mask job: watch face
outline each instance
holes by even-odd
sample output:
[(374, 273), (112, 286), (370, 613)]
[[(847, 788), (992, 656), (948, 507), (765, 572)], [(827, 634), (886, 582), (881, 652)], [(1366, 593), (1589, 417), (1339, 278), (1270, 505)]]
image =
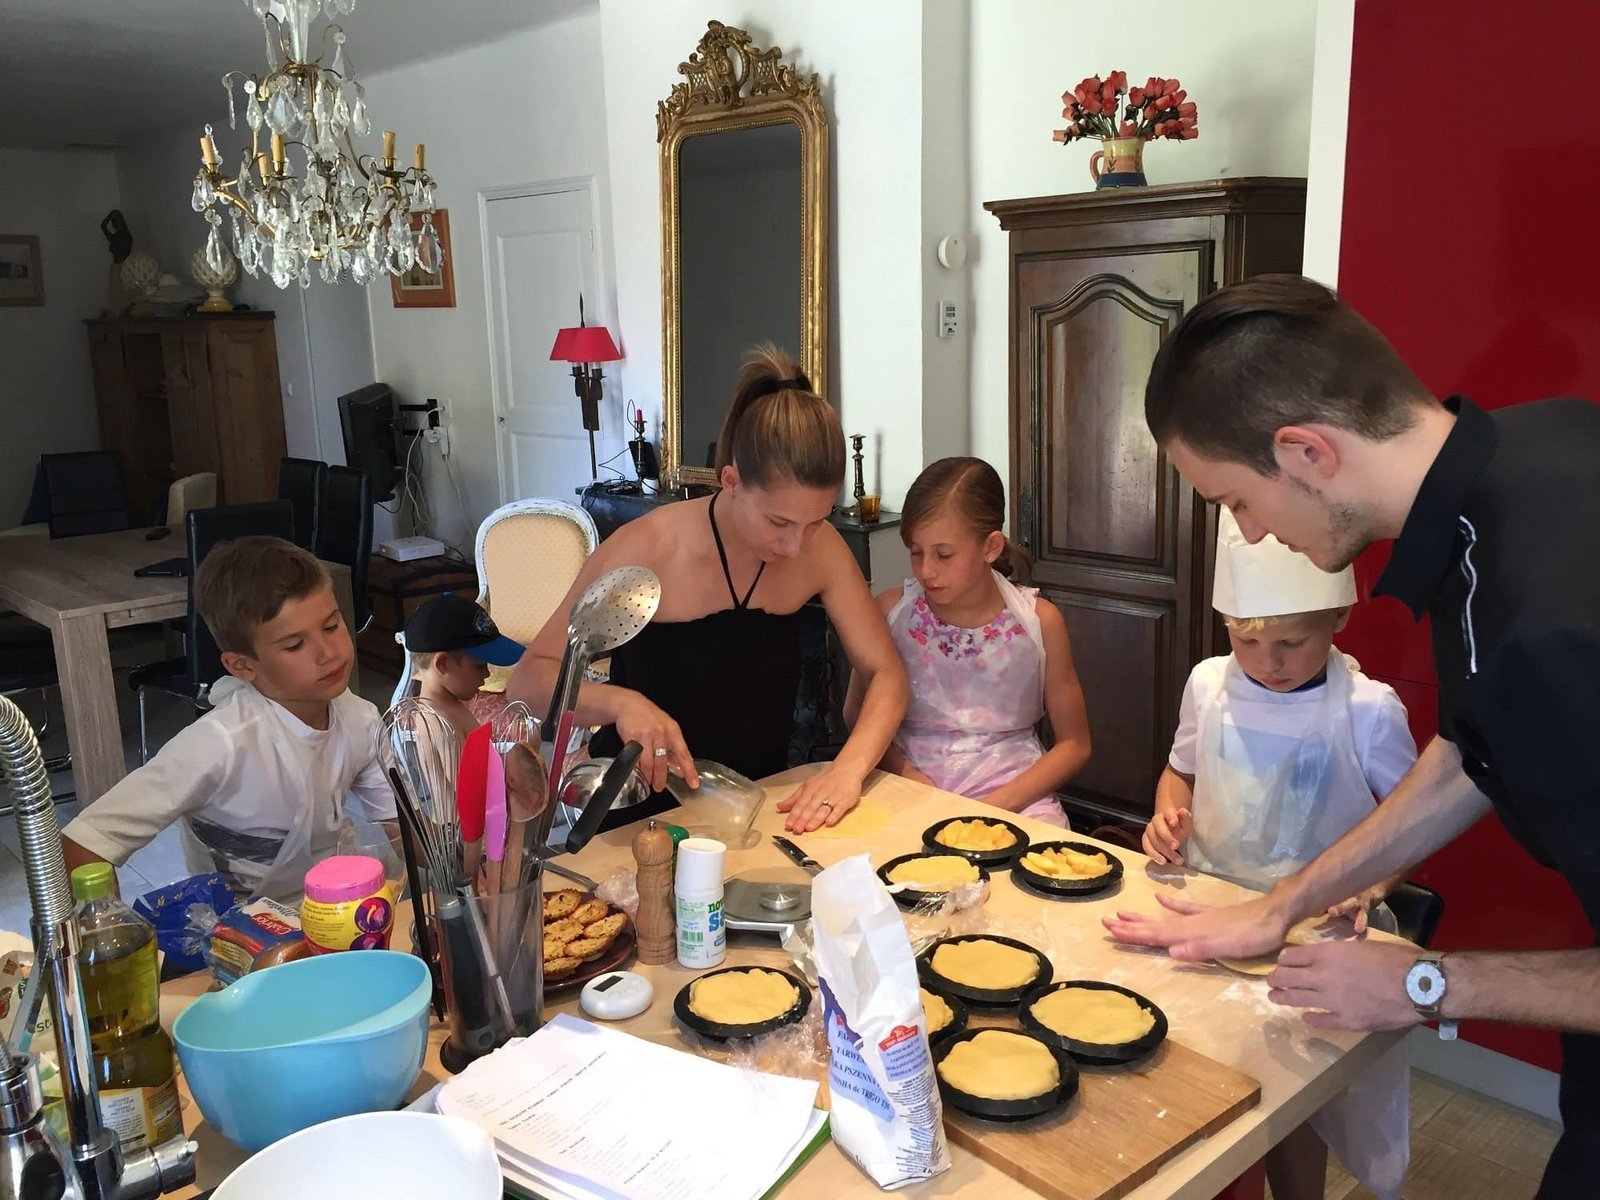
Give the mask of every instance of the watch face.
[(1442, 971), (1435, 963), (1423, 961), (1414, 964), (1407, 973), (1405, 983), (1407, 995), (1413, 1004), (1422, 1007), (1434, 1007), (1442, 1000), (1445, 990), (1445, 979)]

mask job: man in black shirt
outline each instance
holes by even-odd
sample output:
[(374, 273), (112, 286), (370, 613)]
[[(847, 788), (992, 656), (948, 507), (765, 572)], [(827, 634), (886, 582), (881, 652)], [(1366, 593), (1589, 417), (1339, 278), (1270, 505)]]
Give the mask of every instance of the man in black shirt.
[[(1246, 955), (1277, 949), (1290, 925), (1417, 863), (1467, 829), (1491, 808), (1531, 856), (1560, 872), (1600, 931), (1600, 406), (1562, 398), (1486, 413), (1461, 396), (1437, 403), (1378, 332), (1325, 287), (1298, 276), (1259, 276), (1207, 297), (1167, 338), (1153, 363), (1145, 410), (1154, 437), (1202, 497), (1230, 508), (1248, 539), (1273, 534), (1329, 572), (1341, 569), (1374, 541), (1398, 539), (1377, 590), (1430, 617), (1439, 691), (1439, 733), (1394, 792), (1369, 817), (1297, 875), (1259, 899), (1209, 910), (1162, 895), (1171, 917), (1120, 914), (1105, 925), (1124, 941), (1165, 947), (1179, 960)], [(1540, 1198), (1588, 1195), (1600, 1171), (1600, 950), (1423, 954), (1391, 944), (1348, 941), (1285, 949), (1269, 982), (1273, 1001), (1308, 1009), (1308, 1025), (1385, 1030), (1437, 1019), (1445, 1037), (1464, 1016), (1564, 1030), (1561, 1099), (1564, 1133), (1547, 1168)]]

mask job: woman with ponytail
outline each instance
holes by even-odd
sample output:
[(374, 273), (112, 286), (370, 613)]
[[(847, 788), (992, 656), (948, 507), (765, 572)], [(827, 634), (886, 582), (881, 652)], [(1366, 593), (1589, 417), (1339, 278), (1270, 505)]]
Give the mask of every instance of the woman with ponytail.
[[(784, 352), (763, 344), (744, 362), (718, 445), (719, 492), (710, 497), (666, 505), (618, 530), (592, 554), (565, 600), (528, 648), (508, 687), (509, 696), (547, 705), (565, 645), (571, 606), (596, 577), (619, 566), (643, 565), (662, 581), (662, 602), (647, 629), (612, 655), (609, 683), (583, 683), (578, 700), (579, 723), (602, 726), (590, 746), (595, 755), (613, 754), (630, 739), (642, 743), (640, 770), (659, 793), (671, 771), (698, 786), (693, 757), (710, 758), (755, 779), (786, 769), (800, 677), (800, 608), (819, 595), (850, 661), (860, 700), (854, 730), (838, 757), (781, 804), (792, 832), (832, 825), (859, 802), (862, 782), (883, 755), (906, 708), (907, 677), (854, 557), (828, 519), (845, 476), (845, 442), (837, 414)], [(656, 804), (626, 811), (635, 820), (674, 803), (669, 795)]]
[[(975, 457), (951, 457), (927, 466), (907, 493), (901, 526), (915, 578), (876, 597), (911, 680), (912, 698), (903, 723), (881, 765), (885, 769), (1023, 815), (1063, 826), (1068, 822), (1054, 793), (1088, 761), (1091, 737), (1064, 621), (1053, 603), (1039, 601), (1037, 589), (1016, 587), (1012, 580), (1024, 577), (1032, 563), (1002, 532), (1005, 491), (993, 466)], [(1055, 743), (1047, 753), (1033, 730), (1048, 715)], [(853, 684), (846, 706), (847, 721), (853, 715), (858, 697)]]

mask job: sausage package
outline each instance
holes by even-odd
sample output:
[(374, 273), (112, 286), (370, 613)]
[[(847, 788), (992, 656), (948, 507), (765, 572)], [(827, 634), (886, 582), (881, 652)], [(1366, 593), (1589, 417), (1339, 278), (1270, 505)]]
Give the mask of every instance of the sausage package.
[(930, 1052), (911, 942), (899, 912), (864, 855), (850, 858), (823, 871), (814, 879), (812, 896), (814, 953), (829, 1045), (832, 1136), (842, 1150), (881, 1188), (893, 1189), (935, 1176), (951, 1166), (942, 1121), (942, 1106)]

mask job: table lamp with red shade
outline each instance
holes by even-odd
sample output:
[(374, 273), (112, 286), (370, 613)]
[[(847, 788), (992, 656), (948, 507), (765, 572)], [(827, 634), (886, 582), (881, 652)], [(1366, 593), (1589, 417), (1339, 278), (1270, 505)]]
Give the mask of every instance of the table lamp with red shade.
[(550, 356), (550, 361), (564, 361), (571, 364), (575, 393), (581, 402), (583, 426), (588, 433), (591, 462), (591, 478), (598, 478), (595, 434), (600, 428), (598, 407), (602, 393), (603, 375), (598, 363), (620, 360), (621, 356), (611, 335), (604, 326), (589, 326), (584, 322), (583, 303), (580, 295), (580, 326), (559, 329)]

